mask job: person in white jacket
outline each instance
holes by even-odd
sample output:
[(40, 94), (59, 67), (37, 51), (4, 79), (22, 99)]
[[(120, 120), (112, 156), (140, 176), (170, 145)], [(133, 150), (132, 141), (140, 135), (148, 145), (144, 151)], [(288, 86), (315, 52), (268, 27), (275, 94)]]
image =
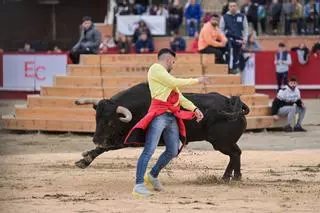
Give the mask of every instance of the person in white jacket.
[[(305, 132), (306, 131), (302, 126), (302, 122), (304, 118), (306, 110), (306, 108), (304, 104), (301, 99), (300, 91), (297, 87), (297, 81), (295, 77), (291, 78), (288, 84), (284, 88), (280, 89), (277, 95), (272, 104), (272, 115), (273, 113), (275, 119), (279, 119), (279, 116), (283, 117), (287, 117), (287, 124), (284, 129), (287, 132), (298, 131), (302, 132), (301, 131)], [(298, 114), (298, 119), (296, 125), (294, 123), (296, 114)], [(295, 127), (293, 128), (292, 129), (292, 125)]]

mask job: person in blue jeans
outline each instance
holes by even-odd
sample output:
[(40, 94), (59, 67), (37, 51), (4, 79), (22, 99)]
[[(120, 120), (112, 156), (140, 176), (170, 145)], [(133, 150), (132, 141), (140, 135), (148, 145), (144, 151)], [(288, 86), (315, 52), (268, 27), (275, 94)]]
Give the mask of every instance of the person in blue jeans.
[[(150, 68), (148, 72), (148, 79), (149, 87), (152, 99), (148, 113), (131, 129), (124, 143), (129, 143), (133, 142), (137, 144), (140, 142), (144, 143), (144, 149), (138, 160), (136, 175), (136, 182), (133, 191), (133, 195), (142, 196), (148, 196), (153, 193), (145, 186), (150, 184), (154, 190), (159, 191), (164, 190), (158, 179), (159, 172), (179, 153), (180, 140), (185, 144), (186, 134), (183, 120), (190, 120), (196, 117), (198, 122), (202, 121), (203, 115), (201, 111), (179, 91), (179, 87), (208, 82), (206, 77), (181, 79), (173, 77), (170, 73), (175, 62), (175, 53), (167, 48), (163, 48), (158, 54), (158, 63), (154, 63)], [(145, 175), (147, 169), (148, 163), (157, 147), (162, 138), (166, 149), (160, 156), (150, 173)], [(180, 110), (180, 106), (182, 106), (185, 110)]]

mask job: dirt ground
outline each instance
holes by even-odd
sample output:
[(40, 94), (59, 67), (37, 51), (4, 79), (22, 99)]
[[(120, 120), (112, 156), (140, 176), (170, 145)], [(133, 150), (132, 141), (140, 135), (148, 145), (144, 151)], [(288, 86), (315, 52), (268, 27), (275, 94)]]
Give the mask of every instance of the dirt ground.
[[(218, 152), (212, 150), (211, 145), (205, 142), (192, 143), (160, 174), (160, 179), (165, 187), (165, 192), (156, 193), (150, 198), (137, 198), (131, 195), (135, 173), (136, 161), (142, 149), (136, 148), (131, 148), (105, 153), (96, 159), (89, 168), (82, 170), (74, 166), (74, 162), (78, 160), (82, 151), (93, 148), (90, 135), (25, 133), (11, 132), (0, 130), (0, 212), (10, 213), (31, 212), (76, 212), (80, 213), (91, 212), (103, 212), (112, 213), (121, 212), (139, 213), (150, 212), (154, 213), (167, 212), (179, 213), (194, 212), (302, 212), (320, 212), (320, 125), (307, 125), (308, 133), (263, 132), (255, 133), (250, 132), (243, 135), (238, 144), (243, 149), (242, 160), (243, 181), (235, 182), (224, 183), (220, 180), (229, 158)], [(155, 161), (163, 149), (159, 148), (153, 158), (151, 164)]]

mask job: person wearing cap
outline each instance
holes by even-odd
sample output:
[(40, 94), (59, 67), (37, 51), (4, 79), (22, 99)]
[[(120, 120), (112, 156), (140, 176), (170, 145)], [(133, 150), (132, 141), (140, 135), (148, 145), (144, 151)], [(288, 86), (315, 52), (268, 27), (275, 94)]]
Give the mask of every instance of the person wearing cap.
[(82, 20), (80, 38), (76, 45), (71, 49), (70, 56), (71, 59), (74, 64), (78, 64), (79, 63), (80, 55), (83, 54), (97, 54), (99, 51), (99, 47), (101, 43), (101, 33), (97, 30), (92, 22), (92, 21), (91, 17), (85, 16)]

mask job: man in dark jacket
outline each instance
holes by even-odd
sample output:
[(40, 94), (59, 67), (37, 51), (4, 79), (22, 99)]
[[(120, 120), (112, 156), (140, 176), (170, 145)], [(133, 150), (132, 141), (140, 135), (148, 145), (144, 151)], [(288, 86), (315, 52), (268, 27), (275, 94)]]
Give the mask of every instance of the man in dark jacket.
[(248, 23), (252, 23), (254, 30), (256, 31), (257, 35), (259, 35), (258, 24), (258, 5), (254, 3), (253, 4), (251, 0), (246, 0), (246, 2), (243, 6), (241, 12), (245, 14), (247, 18), (248, 22)]
[(148, 39), (147, 34), (146, 32), (143, 32), (140, 36), (138, 41), (137, 41), (135, 45), (136, 51), (136, 53), (151, 53), (155, 50), (154, 49), (153, 43), (151, 39)]
[(247, 41), (248, 35), (248, 23), (245, 15), (238, 10), (238, 6), (236, 1), (232, 0), (229, 3), (229, 10), (226, 14), (221, 17), (220, 22), (220, 28), (225, 34), (228, 40), (227, 46), (228, 52), (228, 56), (229, 70), (231, 74), (236, 74), (240, 72), (239, 67), (239, 60), (242, 53), (242, 49), (243, 49)]
[(177, 32), (173, 33), (173, 37), (171, 38), (170, 45), (171, 50), (176, 51), (174, 52), (185, 51), (186, 47), (186, 43), (184, 39), (180, 36), (179, 31), (175, 31)]
[(83, 54), (96, 54), (99, 52), (99, 48), (101, 41), (101, 35), (99, 31), (95, 29), (94, 25), (92, 22), (91, 17), (85, 16), (82, 21), (80, 38), (78, 42), (72, 49), (70, 55), (71, 59), (74, 64), (78, 64), (79, 63), (80, 55)]
[[(297, 131), (301, 131), (305, 132), (306, 131), (301, 125), (305, 115), (306, 108), (304, 104), (301, 99), (300, 91), (297, 87), (297, 81), (295, 78), (291, 78), (287, 86), (280, 90), (279, 91), (276, 98), (274, 100), (272, 104), (272, 115), (273, 113), (275, 120), (279, 119), (279, 116), (283, 117), (287, 117), (287, 122), (289, 123), (285, 126), (284, 131), (288, 132)], [(295, 115), (298, 114), (298, 120), (296, 125), (292, 128), (293, 123), (294, 125)]]

